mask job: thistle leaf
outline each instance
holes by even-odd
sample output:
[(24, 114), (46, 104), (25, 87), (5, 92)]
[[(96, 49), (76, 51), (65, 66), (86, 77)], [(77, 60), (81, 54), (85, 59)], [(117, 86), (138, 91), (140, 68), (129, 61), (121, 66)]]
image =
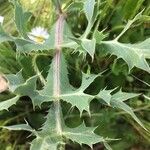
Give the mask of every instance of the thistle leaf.
[(82, 40), (81, 45), (86, 52), (89, 53), (89, 54), (92, 58), (93, 60), (95, 52), (96, 40), (94, 38), (91, 40), (86, 39)]
[(34, 109), (36, 105), (40, 107), (43, 102), (49, 101), (52, 100), (48, 97), (44, 95), (41, 95), (37, 89), (36, 91), (36, 85), (37, 77), (39, 76), (34, 76), (25, 81), (24, 80), (22, 76), (22, 71), (20, 71), (15, 75), (16, 74), (7, 75), (6, 77), (9, 83), (9, 87), (10, 91), (17, 95), (24, 96), (29, 96), (31, 98), (33, 105)]
[(112, 97), (111, 92), (114, 90), (106, 90), (104, 89), (100, 91), (95, 97), (95, 98), (100, 99), (101, 99), (106, 102), (106, 104), (110, 105), (110, 102)]
[(105, 140), (104, 138), (99, 136), (94, 133), (95, 128), (89, 127), (87, 127), (83, 124), (81, 124), (81, 125), (75, 128), (67, 128), (69, 127), (64, 128), (64, 134), (63, 132), (64, 136), (65, 136), (69, 139), (71, 139), (71, 140), (76, 142), (80, 144), (86, 144), (90, 146), (91, 148), (93, 144), (100, 142), (104, 142)]
[(12, 92), (14, 92), (18, 86), (24, 83), (25, 82), (22, 76), (22, 71), (20, 71), (16, 74), (12, 74), (6, 75), (6, 77), (9, 83), (9, 90)]
[(17, 104), (15, 103), (19, 100), (20, 96), (17, 96), (15, 97), (5, 101), (0, 102), (0, 111), (3, 110), (8, 110), (8, 108), (15, 104)]
[(146, 58), (150, 58), (149, 52), (150, 40), (150, 39), (148, 39), (138, 44), (126, 44), (115, 41), (116, 40), (110, 41), (102, 41), (101, 44), (102, 47), (101, 48), (105, 50), (112, 55), (116, 55), (118, 58), (122, 58), (128, 65), (129, 69), (129, 71), (134, 67), (136, 67), (146, 71), (149, 73), (150, 73), (150, 68), (146, 60)]
[(55, 118), (55, 112), (53, 108), (52, 109), (52, 105), (51, 107), (48, 111), (48, 113), (45, 118), (46, 118), (46, 120), (41, 129), (43, 130), (41, 131), (45, 133), (43, 134), (55, 134), (56, 132), (56, 119), (58, 118)]
[(95, 0), (85, 0), (83, 9), (85, 13), (86, 17), (89, 23), (90, 22), (91, 22), (93, 16), (95, 3)]
[(81, 91), (82, 92), (77, 91), (75, 92), (68, 92), (68, 94), (63, 94), (59, 97), (62, 99), (67, 102), (72, 104), (72, 106), (76, 106), (79, 110), (80, 111), (80, 115), (82, 114), (83, 110), (86, 110), (90, 115), (90, 112), (89, 105), (91, 101), (93, 98), (93, 96), (86, 94), (85, 94)]
[(82, 90), (83, 91), (87, 89), (90, 85), (97, 77), (101, 76), (102, 73), (96, 74), (97, 75), (93, 74), (88, 74), (82, 73), (82, 80), (81, 87), (80, 85), (79, 91)]
[(87, 52), (92, 58), (92, 59), (94, 58), (96, 43), (96, 42), (95, 38), (91, 39), (84, 38), (80, 39), (79, 39), (72, 37), (72, 39), (71, 37), (72, 41), (68, 41), (68, 43), (65, 43), (61, 46), (66, 47), (76, 50), (75, 51), (75, 52), (84, 53), (86, 54)]
[(124, 102), (124, 101), (138, 96), (141, 94), (132, 93), (122, 92), (120, 89), (118, 92), (112, 95), (112, 100)]
[(39, 93), (40, 92), (36, 90), (36, 85), (37, 77), (39, 76), (34, 76), (30, 78), (26, 81), (26, 82), (18, 86), (14, 92), (14, 93), (18, 94), (22, 96), (29, 96), (31, 99), (33, 104), (33, 108), (35, 108), (35, 106), (39, 106), (40, 107), (43, 102), (50, 101), (49, 97), (45, 96), (47, 95), (42, 95)]
[(98, 14), (99, 1), (96, 7), (95, 6), (95, 2), (96, 4), (95, 0), (85, 0), (83, 8), (85, 14), (88, 21), (88, 24), (86, 29), (84, 33), (81, 38), (86, 39), (88, 35), (91, 31), (91, 29), (93, 26), (95, 21)]
[(18, 131), (21, 130), (30, 131), (28, 132), (33, 132), (33, 129), (27, 124), (20, 124), (18, 125), (6, 126), (2, 127), (5, 129)]
[(27, 37), (27, 33), (26, 35), (27, 31), (27, 23), (32, 14), (29, 12), (24, 12), (21, 6), (17, 0), (11, 0), (11, 1), (15, 7), (15, 20), (16, 26), (18, 30), (22, 37)]
[(75, 106), (79, 109), (81, 114), (82, 114), (83, 110), (85, 110), (90, 113), (89, 108), (89, 104), (94, 97), (94, 96), (87, 94), (84, 93), (84, 92), (97, 77), (101, 75), (100, 74), (96, 75), (91, 75), (83, 73), (82, 76), (82, 81), (81, 85), (78, 89), (74, 90), (71, 90), (69, 87), (68, 90), (67, 94), (63, 93), (65, 94), (62, 93), (60, 96), (61, 99), (68, 102), (69, 103), (70, 103), (74, 106)]
[(49, 149), (56, 150), (57, 150), (57, 147), (58, 143), (56, 143), (53, 141), (48, 137), (42, 138), (43, 137), (38, 137), (32, 141), (31, 145), (30, 150), (49, 150), (47, 149), (51, 150)]
[(135, 121), (142, 127), (146, 130), (147, 130), (142, 123), (137, 117), (134, 113), (132, 109), (130, 109), (132, 108), (128, 106), (128, 105), (121, 101), (117, 101), (112, 99), (111, 102), (111, 106), (114, 107), (119, 108), (123, 110), (132, 116)]

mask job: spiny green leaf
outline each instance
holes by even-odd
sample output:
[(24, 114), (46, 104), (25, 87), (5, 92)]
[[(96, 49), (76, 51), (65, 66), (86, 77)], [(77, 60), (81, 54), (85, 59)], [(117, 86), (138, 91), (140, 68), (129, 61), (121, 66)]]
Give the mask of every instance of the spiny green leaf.
[(92, 58), (93, 59), (95, 52), (96, 40), (94, 38), (91, 40), (86, 39), (82, 40), (81, 44), (83, 48), (84, 50), (85, 48), (85, 52), (86, 50), (88, 54), (89, 53)]
[(76, 50), (73, 52), (79, 52), (81, 54), (83, 53), (84, 54), (88, 53), (92, 58), (93, 60), (95, 52), (96, 41), (93, 37), (93, 39), (89, 39), (83, 38), (82, 39), (71, 37), (72, 41), (68, 41), (68, 43), (65, 43), (61, 46), (66, 47)]
[(89, 22), (90, 22), (93, 16), (95, 3), (95, 0), (85, 0), (84, 4), (84, 8), (83, 9), (85, 13), (86, 17), (88, 21)]
[(136, 15), (133, 19), (128, 21), (128, 22), (122, 31), (115, 39), (115, 41), (118, 41), (121, 36), (130, 28), (133, 23), (142, 17), (142, 13), (144, 10), (141, 11), (141, 12)]
[(19, 100), (20, 96), (17, 96), (15, 97), (5, 101), (0, 102), (0, 111), (3, 110), (8, 110), (8, 108), (15, 104), (17, 104), (15, 103)]
[(97, 29), (94, 33), (94, 38), (96, 39), (96, 43), (100, 43), (100, 41), (101, 41), (107, 37), (107, 34), (104, 34), (102, 30), (100, 33)]
[[(57, 127), (56, 123), (58, 118), (56, 118), (56, 114), (54, 113), (56, 113), (53, 107), (53, 104), (48, 111), (48, 114), (46, 116), (46, 120), (40, 131), (39, 130), (36, 134), (37, 136), (35, 140), (34, 139), (31, 145), (33, 146), (31, 146), (32, 148), (30, 149), (34, 148), (33, 150), (35, 149), (39, 142), (39, 146), (41, 147), (41, 150), (43, 150), (42, 148), (48, 149), (52, 149), (56, 150), (58, 145), (63, 142), (63, 139), (61, 135), (57, 133)], [(64, 126), (63, 117), (60, 119), (62, 119), (61, 122), (61, 126)], [(63, 128), (62, 129), (63, 131)]]
[(126, 104), (124, 102), (117, 100), (119, 101), (117, 101), (113, 99), (111, 101), (111, 106), (114, 107), (119, 108), (123, 110), (132, 116), (135, 121), (140, 125), (142, 126), (140, 127), (142, 127), (146, 130), (147, 130), (142, 123), (137, 117), (134, 113), (132, 109)]
[(31, 16), (32, 14), (29, 12), (24, 12), (24, 11), (21, 6), (17, 0), (11, 0), (11, 1), (15, 7), (15, 22), (18, 30), (21, 35), (21, 36), (26, 37), (27, 37), (27, 22)]
[(91, 75), (83, 73), (82, 76), (82, 81), (81, 85), (78, 89), (74, 90), (69, 89), (71, 88), (66, 89), (69, 91), (65, 94), (65, 92), (63, 95), (63, 92), (60, 96), (61, 99), (68, 102), (69, 103), (70, 103), (74, 106), (75, 106), (79, 109), (81, 114), (82, 114), (83, 110), (85, 110), (89, 112), (90, 113), (89, 109), (89, 105), (90, 101), (94, 98), (94, 96), (87, 94), (84, 93), (85, 89), (90, 86), (91, 83), (99, 76), (100, 76), (100, 74), (96, 75)]
[(139, 96), (141, 94), (132, 93), (122, 92), (121, 90), (117, 92), (118, 93), (113, 94), (111, 99), (115, 100), (116, 101), (121, 101), (122, 102), (129, 99)]
[(101, 99), (105, 101), (106, 103), (107, 104), (112, 107), (114, 107), (122, 109), (131, 115), (135, 121), (145, 129), (144, 125), (141, 122), (136, 116), (131, 108), (125, 103), (123, 102), (126, 100), (139, 96), (139, 94), (131, 93), (122, 92), (121, 90), (112, 95), (111, 92), (114, 90), (102, 90), (104, 91), (100, 91), (99, 94), (96, 95), (97, 100), (98, 99)]
[(27, 124), (19, 124), (19, 125), (5, 126), (3, 127), (4, 129), (13, 130), (17, 131), (22, 130), (33, 132), (33, 129)]
[(114, 90), (106, 90), (104, 89), (100, 91), (95, 97), (95, 98), (104, 100), (106, 103), (106, 104), (110, 105), (110, 102), (112, 97), (111, 92)]
[(48, 113), (45, 118), (46, 118), (46, 120), (41, 129), (43, 130), (41, 131), (47, 134), (55, 134), (57, 132), (56, 129), (56, 119), (58, 118), (55, 118), (55, 112), (53, 107), (52, 109), (52, 105), (51, 107), (48, 111)]
[(24, 83), (25, 82), (22, 76), (22, 71), (20, 71), (16, 74), (12, 74), (6, 75), (6, 77), (9, 83), (9, 88), (11, 92), (14, 92), (18, 86)]
[(63, 94), (59, 97), (62, 99), (67, 102), (72, 104), (72, 106), (76, 106), (79, 110), (80, 111), (80, 115), (82, 114), (83, 110), (86, 110), (90, 115), (89, 105), (91, 101), (93, 98), (93, 96), (86, 94), (84, 94), (82, 90), (81, 92), (77, 91), (73, 92), (74, 91), (70, 92), (72, 91), (68, 92), (68, 94)]
[(36, 86), (37, 76), (32, 76), (34, 77), (29, 78), (25, 83), (21, 84), (16, 88), (14, 92), (20, 95), (24, 95), (23, 96), (27, 95), (31, 95), (33, 91), (37, 90), (36, 89)]
[[(53, 150), (57, 150), (57, 147), (58, 143), (50, 138), (50, 134), (49, 136), (48, 134), (44, 137), (37, 136), (31, 143), (31, 145), (30, 149), (33, 150), (45, 150), (53, 148)], [(27, 124), (20, 124), (18, 125), (6, 126), (2, 127), (9, 130), (14, 130), (16, 131), (23, 130), (31, 132), (35, 134), (37, 134), (35, 130), (34, 130)]]
[(48, 137), (43, 138), (39, 137), (38, 137), (32, 141), (31, 145), (30, 150), (57, 150), (57, 146), (59, 144), (53, 141)]
[(87, 127), (83, 124), (81, 124), (81, 125), (75, 128), (67, 128), (69, 127), (64, 128), (64, 133), (63, 131), (64, 136), (71, 140), (76, 142), (80, 144), (86, 144), (90, 146), (91, 147), (93, 146), (91, 145), (99, 142), (103, 142), (106, 140), (103, 137), (99, 136), (94, 133), (95, 128), (89, 127)]
[(82, 73), (82, 81), (81, 85), (79, 89), (79, 91), (82, 90), (83, 91), (88, 88), (91, 83), (98, 77), (101, 76), (101, 73), (94, 75), (96, 74), (88, 74)]
[[(115, 41), (105, 41), (101, 42), (101, 48), (102, 48), (112, 55), (116, 55), (118, 58), (122, 58), (128, 65), (130, 70), (134, 67), (136, 67), (144, 70), (150, 73), (150, 68), (146, 60), (147, 56), (149, 59), (149, 52), (148, 54), (150, 44), (149, 39), (146, 40), (138, 44), (126, 44), (118, 42), (114, 40)], [(145, 53), (146, 52), (148, 53)]]
[(41, 95), (37, 89), (36, 91), (36, 85), (37, 77), (39, 76), (34, 76), (25, 81), (24, 80), (22, 76), (22, 71), (19, 71), (15, 76), (14, 74), (8, 75), (6, 76), (8, 81), (9, 81), (9, 85), (10, 91), (17, 95), (24, 96), (29, 96), (31, 98), (33, 105), (34, 109), (36, 105), (40, 107), (43, 102), (49, 101), (52, 100), (48, 97), (44, 95)]
[(88, 24), (86, 29), (84, 33), (81, 37), (81, 38), (85, 38), (83, 39), (87, 38), (88, 35), (91, 31), (91, 29), (93, 26), (97, 16), (98, 16), (99, 12), (98, 14), (99, 10), (98, 12), (99, 3), (98, 1), (98, 6), (97, 4), (95, 8), (95, 0), (86, 0), (84, 3), (84, 8), (83, 9), (85, 14), (88, 21)]
[[(145, 41), (139, 44), (126, 44), (118, 42), (119, 38), (127, 31), (134, 22), (141, 18), (143, 10), (141, 12), (137, 14), (134, 18), (135, 19), (129, 20), (127, 24), (123, 30), (115, 39), (116, 40), (108, 41), (99, 42), (102, 43), (102, 48), (108, 52), (109, 53), (113, 55), (113, 54), (117, 56), (119, 58), (123, 58), (121, 59), (125, 60), (129, 67), (129, 71), (130, 70), (135, 66), (144, 70), (148, 72), (150, 72), (150, 69), (148, 63), (146, 62), (145, 51), (149, 50), (150, 49), (146, 46), (146, 48), (144, 51), (142, 48), (144, 42), (144, 45), (147, 45), (149, 44), (149, 40), (145, 40)], [(148, 55), (149, 57), (149, 54)]]
[(36, 107), (34, 106), (38, 106), (40, 107), (43, 102), (50, 101), (49, 97), (45, 96), (47, 95), (42, 95), (39, 93), (40, 92), (36, 90), (36, 85), (37, 77), (39, 76), (34, 76), (30, 78), (29, 78), (26, 82), (18, 86), (14, 92), (14, 93), (18, 94), (22, 96), (29, 96), (31, 98), (33, 105), (34, 109)]

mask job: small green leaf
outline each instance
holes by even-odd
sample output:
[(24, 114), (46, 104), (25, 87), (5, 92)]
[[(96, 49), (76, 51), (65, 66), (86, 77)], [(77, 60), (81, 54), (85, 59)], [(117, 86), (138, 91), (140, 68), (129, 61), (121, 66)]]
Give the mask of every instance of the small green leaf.
[(67, 9), (67, 13), (69, 13), (79, 10), (83, 9), (83, 5), (82, 1), (76, 2), (75, 1), (73, 2), (66, 8), (64, 9)]
[(89, 54), (92, 58), (93, 60), (95, 52), (96, 40), (94, 38), (91, 40), (87, 40), (89, 39), (80, 40), (82, 41), (81, 44), (84, 50), (88, 52), (86, 53), (90, 53)]
[(94, 33), (94, 38), (96, 39), (96, 43), (100, 43), (100, 41), (101, 41), (107, 37), (107, 34), (103, 34), (102, 30), (100, 33), (97, 29)]

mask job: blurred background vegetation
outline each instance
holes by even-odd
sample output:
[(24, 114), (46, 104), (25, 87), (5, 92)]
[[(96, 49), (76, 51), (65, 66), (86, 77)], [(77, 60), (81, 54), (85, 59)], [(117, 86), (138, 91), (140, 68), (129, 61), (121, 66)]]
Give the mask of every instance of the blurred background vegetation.
[[(97, 49), (94, 61), (92, 62), (89, 56), (84, 60), (76, 54), (71, 54), (66, 51), (66, 54), (69, 67), (69, 78), (71, 84), (77, 87), (81, 84), (81, 70), (85, 72), (89, 70), (93, 73), (98, 73), (108, 68), (108, 69), (104, 76), (97, 79), (97, 81), (93, 83), (92, 88), (94, 85), (94, 91), (90, 86), (88, 90), (94, 93), (100, 88), (106, 88), (111, 89), (115, 87), (122, 87), (123, 91), (139, 93), (142, 93), (142, 95), (127, 102), (134, 108), (136, 114), (145, 125), (149, 131), (147, 132), (134, 122), (132, 118), (124, 112), (101, 105), (95, 99), (91, 103), (91, 109), (92, 115), (90, 119), (85, 111), (81, 119), (79, 117), (79, 113), (76, 108), (70, 109), (70, 105), (64, 102), (62, 102), (64, 116), (66, 124), (70, 127), (74, 127), (80, 124), (84, 120), (88, 126), (98, 126), (96, 132), (104, 137), (119, 138), (120, 140), (111, 143), (113, 150), (150, 150), (150, 101), (146, 99), (144, 95), (150, 96), (150, 75), (142, 70), (134, 68), (129, 74), (128, 67), (122, 59), (116, 60), (116, 57), (107, 55), (97, 48)], [(105, 30), (107, 35), (106, 39), (113, 39), (124, 27), (128, 20), (133, 18), (136, 14), (144, 9), (143, 13), (144, 17), (140, 20), (121, 38), (120, 42), (133, 43), (138, 42), (150, 37), (150, 0), (101, 0), (101, 9), (100, 7), (101, 15), (98, 21), (99, 31)], [(0, 44), (0, 73), (6, 74), (18, 72), (22, 67), (23, 69), (24, 78), (27, 78), (37, 73), (37, 68), (40, 70), (45, 78), (51, 59), (51, 55), (45, 55), (41, 53), (40, 55), (28, 55), (16, 54), (14, 42)], [(15, 106), (11, 107), (9, 112), (7, 111), (0, 112), (0, 126), (22, 123), (26, 119), (32, 127), (36, 129), (40, 127), (44, 121), (43, 118), (47, 109), (46, 104), (42, 106), (42, 109), (37, 108), (33, 111), (31, 102), (28, 97), (22, 97), (20, 101)], [(56, 18), (55, 9), (49, 0), (20, 0), (25, 10), (32, 12), (32, 16), (28, 25), (29, 30), (36, 26), (42, 26), (48, 28), (49, 31)], [(29, 136), (29, 133), (21, 131), (13, 132), (2, 129), (0, 131), (0, 150), (28, 150), (30, 142), (34, 137)], [(80, 6), (76, 5), (75, 9), (72, 8), (67, 15), (67, 21), (74, 34), (78, 37), (85, 29), (87, 23), (84, 15), (82, 11), (80, 11)], [(4, 27), (7, 32), (13, 35), (17, 36), (16, 26), (13, 22), (13, 15), (14, 17), (13, 6), (6, 0), (0, 0), (0, 15), (5, 17), (4, 23)], [(73, 143), (66, 146), (66, 150), (90, 150), (90, 148), (83, 144), (82, 149), (77, 143)], [(12, 96), (9, 92), (0, 93), (0, 102)], [(63, 0), (63, 7), (65, 8), (70, 4), (77, 0)], [(95, 150), (102, 150), (105, 148), (100, 144), (94, 145)], [(36, 62), (36, 66), (32, 65)], [(39, 88), (41, 86), (39, 81)]]

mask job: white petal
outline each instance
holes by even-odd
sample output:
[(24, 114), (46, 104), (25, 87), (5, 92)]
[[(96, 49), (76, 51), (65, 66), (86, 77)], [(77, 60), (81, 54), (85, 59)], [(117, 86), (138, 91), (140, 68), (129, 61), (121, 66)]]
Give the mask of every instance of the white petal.
[(44, 39), (48, 39), (49, 35), (46, 29), (45, 28), (38, 26), (40, 27), (37, 27), (33, 28), (29, 34), (34, 36), (37, 37), (43, 37)]
[(28, 35), (29, 39), (33, 40), (34, 41), (37, 39), (33, 36), (29, 34)]

